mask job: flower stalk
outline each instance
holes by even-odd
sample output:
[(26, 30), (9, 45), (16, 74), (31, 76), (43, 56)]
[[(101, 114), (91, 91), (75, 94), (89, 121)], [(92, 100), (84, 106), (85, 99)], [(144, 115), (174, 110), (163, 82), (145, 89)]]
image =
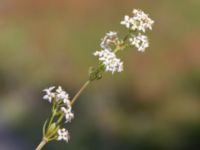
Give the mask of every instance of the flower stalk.
[(69, 96), (67, 92), (63, 90), (61, 86), (58, 86), (57, 89), (53, 86), (43, 90), (45, 94), (42, 99), (48, 100), (52, 105), (51, 115), (50, 119), (46, 120), (43, 126), (43, 138), (42, 140), (35, 150), (40, 150), (49, 142), (53, 140), (57, 140), (58, 141), (63, 140), (67, 142), (69, 141), (70, 137), (68, 130), (61, 127), (70, 122), (75, 117), (72, 111), (72, 107), (78, 99), (82, 93), (88, 86), (92, 81), (99, 80), (103, 77), (103, 72), (110, 72), (113, 74), (116, 72), (123, 72), (123, 62), (117, 55), (118, 52), (124, 50), (128, 48), (134, 47), (138, 49), (138, 51), (144, 52), (149, 45), (148, 37), (144, 34), (147, 30), (151, 30), (154, 23), (154, 21), (149, 18), (147, 14), (140, 10), (134, 8), (133, 12), (133, 16), (126, 15), (120, 23), (128, 29), (128, 31), (124, 37), (122, 38), (119, 37), (117, 32), (111, 31), (107, 33), (102, 39), (100, 44), (101, 50), (94, 52), (94, 56), (98, 57), (98, 65), (95, 67), (89, 67), (89, 78), (83, 85), (71, 100), (70, 100)]
[(39, 144), (35, 150), (41, 150), (48, 142), (44, 137), (43, 139)]
[(87, 87), (91, 82), (90, 80), (86, 81), (85, 83), (80, 89), (71, 101), (71, 104), (70, 102), (71, 106), (74, 104), (81, 94)]

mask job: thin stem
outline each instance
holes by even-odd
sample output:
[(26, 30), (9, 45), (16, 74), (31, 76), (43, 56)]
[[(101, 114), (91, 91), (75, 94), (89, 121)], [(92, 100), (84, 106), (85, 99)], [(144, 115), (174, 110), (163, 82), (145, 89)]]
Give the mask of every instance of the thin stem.
[(54, 119), (55, 115), (56, 114), (54, 110), (53, 109), (52, 115), (49, 122), (48, 126), (48, 130), (51, 124)]
[(43, 138), (43, 139), (40, 143), (35, 150), (41, 150), (47, 143), (48, 142), (47, 139)]
[[(85, 83), (80, 89), (77, 93), (73, 98), (71, 101), (71, 107), (73, 105), (80, 95), (89, 84), (91, 82), (89, 80), (86, 82)], [(64, 114), (62, 114), (58, 119), (56, 123), (57, 124), (59, 124), (62, 120), (64, 118)]]
[[(90, 83), (89, 79), (86, 83), (85, 81), (85, 84), (84, 84), (73, 98), (71, 101), (71, 106), (72, 106), (81, 94), (86, 88), (89, 84)], [(43, 138), (43, 139), (40, 143), (35, 150), (40, 150), (47, 144), (48, 140), (45, 138)], [(55, 116), (54, 108), (53, 107), (52, 115), (50, 119), (49, 125), (51, 124)], [(62, 120), (64, 118), (64, 114), (62, 114), (58, 119), (56, 123), (57, 124), (59, 124)], [(47, 127), (49, 128), (49, 126)], [(50, 134), (49, 136), (51, 136)]]
[(116, 53), (120, 50), (122, 50), (126, 48), (127, 47), (126, 40), (129, 38), (130, 34), (129, 32), (126, 36), (125, 34), (125, 37), (123, 39), (123, 43), (119, 45), (117, 45), (115, 49), (114, 48), (113, 52)]
[[(55, 136), (56, 138), (56, 135), (55, 135), (58, 130), (60, 127), (61, 126), (58, 126), (47, 136), (48, 140), (49, 141), (53, 139), (54, 139)], [(52, 137), (53, 135), (54, 137)]]
[(116, 53), (122, 48), (119, 46), (117, 46), (114, 50), (113, 52)]
[(124, 42), (127, 40), (130, 34), (129, 32), (123, 39)]
[(74, 104), (77, 99), (85, 89), (89, 84), (91, 82), (89, 80), (86, 82), (85, 83), (80, 89), (77, 93), (73, 98), (71, 101), (71, 106)]
[(61, 122), (65, 115), (63, 113), (58, 119), (56, 123), (57, 124), (59, 124)]

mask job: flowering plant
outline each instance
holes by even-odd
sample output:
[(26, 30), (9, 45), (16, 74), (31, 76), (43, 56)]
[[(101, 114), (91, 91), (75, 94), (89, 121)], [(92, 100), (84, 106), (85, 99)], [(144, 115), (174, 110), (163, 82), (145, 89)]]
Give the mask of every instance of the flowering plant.
[(74, 117), (72, 110), (73, 105), (80, 95), (89, 84), (93, 81), (98, 80), (102, 78), (104, 72), (110, 72), (113, 74), (116, 72), (123, 72), (123, 63), (120, 58), (117, 57), (117, 52), (121, 51), (127, 48), (136, 47), (139, 51), (144, 52), (147, 47), (149, 47), (148, 37), (144, 34), (148, 29), (151, 30), (154, 23), (154, 21), (147, 16), (142, 10), (134, 9), (133, 12), (133, 16), (126, 15), (122, 21), (121, 20), (121, 25), (125, 26), (128, 30), (127, 34), (122, 39), (118, 36), (117, 32), (111, 31), (107, 33), (102, 39), (100, 44), (101, 50), (94, 52), (94, 56), (98, 57), (98, 66), (89, 68), (89, 78), (72, 99), (70, 100), (68, 93), (63, 90), (61, 86), (57, 87), (53, 86), (43, 90), (46, 94), (42, 98), (52, 103), (51, 117), (44, 122), (43, 129), (43, 136), (42, 140), (38, 146), (37, 146), (36, 150), (41, 150), (44, 146), (44, 145), (53, 140), (59, 140), (57, 141), (63, 140), (68, 142), (70, 137), (67, 129), (63, 128), (64, 124), (70, 122)]

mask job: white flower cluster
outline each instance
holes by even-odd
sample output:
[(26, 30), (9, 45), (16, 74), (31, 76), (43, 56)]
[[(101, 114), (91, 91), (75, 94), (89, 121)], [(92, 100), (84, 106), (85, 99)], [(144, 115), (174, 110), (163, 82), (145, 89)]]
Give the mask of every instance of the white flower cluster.
[(121, 60), (116, 57), (115, 53), (112, 52), (108, 49), (104, 49), (100, 51), (96, 51), (94, 54), (94, 56), (99, 56), (99, 61), (101, 61), (105, 67), (105, 71), (109, 71), (113, 73), (117, 71), (118, 72), (122, 72), (123, 70), (123, 62), (121, 62)]
[[(56, 86), (53, 86), (43, 90), (43, 91), (47, 93), (43, 96), (43, 99), (47, 100), (51, 103), (54, 99), (55, 101), (59, 107), (56, 109), (60, 109), (56, 111), (58, 112), (60, 111), (63, 115), (64, 113), (65, 119), (65, 123), (71, 122), (71, 121), (74, 117), (74, 115), (71, 110), (71, 106), (69, 98), (69, 95), (63, 90), (61, 86), (59, 86), (56, 90), (55, 87)], [(57, 132), (58, 136), (57, 140), (65, 140), (67, 143), (69, 139), (69, 134), (67, 130), (63, 128), (64, 129), (59, 129)], [(55, 88), (55, 91), (52, 90), (54, 90)], [(62, 107), (59, 106), (61, 105)]]
[(134, 16), (130, 17), (127, 15), (126, 14), (123, 21), (121, 21), (122, 26), (123, 25), (125, 25), (125, 27), (129, 29), (134, 31), (136, 30), (144, 32), (145, 32), (147, 28), (148, 29), (152, 30), (152, 26), (154, 23), (154, 21), (148, 17), (148, 14), (145, 14), (142, 10), (134, 9), (133, 11), (133, 15)]
[(59, 101), (60, 101), (60, 100), (64, 102), (62, 103), (68, 104), (70, 103), (69, 98), (68, 92), (67, 94), (65, 91), (63, 91), (61, 86), (59, 86), (56, 90), (56, 92), (52, 92), (55, 88), (55, 86), (53, 86), (48, 88), (47, 88), (42, 91), (46, 92), (46, 93), (43, 97), (43, 99), (48, 100), (51, 104), (52, 100), (56, 99), (54, 100)]
[[(147, 29), (152, 30), (152, 26), (154, 23), (154, 21), (150, 18), (149, 18), (148, 14), (145, 14), (142, 10), (134, 9), (133, 11), (133, 15), (134, 16), (130, 17), (127, 15), (125, 15), (124, 19), (125, 20), (121, 21), (122, 26), (123, 25), (131, 31), (137, 31), (145, 33)], [(129, 38), (130, 43), (138, 49), (138, 51), (140, 51), (144, 52), (147, 47), (149, 46), (148, 37), (139, 33), (137, 36), (133, 35)]]
[[(145, 14), (142, 10), (134, 9), (133, 12), (133, 16), (131, 16), (125, 15), (124, 20), (120, 22), (123, 25), (127, 28), (129, 29), (129, 34), (122, 40), (119, 38), (117, 32), (109, 31), (111, 32), (106, 33), (105, 37), (102, 40), (100, 46), (103, 49), (95, 52), (94, 55), (99, 57), (99, 61), (104, 65), (106, 71), (112, 72), (112, 74), (115, 72), (119, 72), (123, 71), (123, 62), (118, 58), (117, 58), (115, 53), (119, 50), (121, 50), (125, 47), (131, 46), (135, 46), (138, 50), (139, 51), (144, 52), (147, 47), (149, 47), (149, 43), (148, 38), (146, 35), (142, 35), (140, 32), (145, 33), (147, 29), (152, 30), (152, 26), (154, 23), (154, 21), (148, 17), (148, 14)], [(128, 43), (126, 43), (127, 38), (128, 39)], [(135, 32), (137, 32), (137, 35), (135, 35)]]
[(144, 52), (147, 47), (149, 47), (148, 37), (144, 35), (140, 35), (142, 34), (140, 32), (137, 36), (131, 35), (133, 36), (129, 38), (129, 40), (132, 46), (133, 44), (138, 50), (139, 51)]
[(112, 50), (111, 45), (113, 44), (114, 45), (118, 45), (122, 42), (118, 37), (117, 32), (109, 31), (111, 32), (106, 33), (105, 37), (103, 38), (101, 44), (100, 45), (102, 49), (107, 49), (111, 51)]
[(74, 117), (74, 115), (71, 111), (71, 106), (72, 105), (68, 106), (67, 110), (65, 107), (61, 107), (61, 111), (64, 113), (65, 117), (66, 121), (65, 119), (65, 123), (71, 122), (71, 121)]
[(96, 51), (94, 54), (94, 56), (98, 56), (99, 57), (99, 61), (105, 66), (105, 71), (112, 72), (112, 73), (116, 72), (120, 72), (123, 71), (123, 62), (118, 58), (117, 58), (115, 54), (112, 50), (114, 48), (122, 43), (123, 41), (118, 38), (117, 32), (109, 31), (111, 32), (106, 33), (106, 34), (102, 40), (100, 46), (103, 49), (100, 51)]
[(65, 128), (61, 128), (63, 129), (60, 129), (57, 131), (58, 135), (57, 141), (58, 139), (58, 141), (63, 140), (67, 142), (68, 142), (70, 138), (68, 130), (65, 129)]

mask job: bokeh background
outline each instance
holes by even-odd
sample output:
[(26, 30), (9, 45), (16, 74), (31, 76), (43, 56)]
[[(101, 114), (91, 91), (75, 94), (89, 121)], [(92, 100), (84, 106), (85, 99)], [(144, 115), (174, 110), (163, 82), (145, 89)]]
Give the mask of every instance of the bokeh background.
[(92, 56), (93, 51), (99, 50), (100, 40), (106, 32), (116, 30), (123, 34), (127, 31), (119, 23), (125, 14), (131, 14), (132, 8), (139, 8), (150, 14), (151, 18), (155, 20), (153, 31), (148, 33), (150, 40), (150, 46), (145, 53), (140, 53), (135, 49), (126, 50), (120, 54), (124, 61), (124, 72), (112, 75), (108, 73), (104, 75), (103, 79), (92, 84), (82, 95), (74, 108), (75, 118), (72, 123), (67, 125), (71, 135), (70, 143), (58, 142), (52, 142), (43, 149), (50, 150), (61, 149), (78, 150), (194, 150), (200, 149), (200, 0), (194, 0), (69, 0), (0, 0), (0, 7), (0, 150), (33, 150), (41, 139), (42, 126), (50, 111), (50, 104), (42, 99), (42, 89), (52, 85), (60, 85), (73, 96), (88, 77), (87, 72), (89, 66), (95, 65), (97, 59)]

